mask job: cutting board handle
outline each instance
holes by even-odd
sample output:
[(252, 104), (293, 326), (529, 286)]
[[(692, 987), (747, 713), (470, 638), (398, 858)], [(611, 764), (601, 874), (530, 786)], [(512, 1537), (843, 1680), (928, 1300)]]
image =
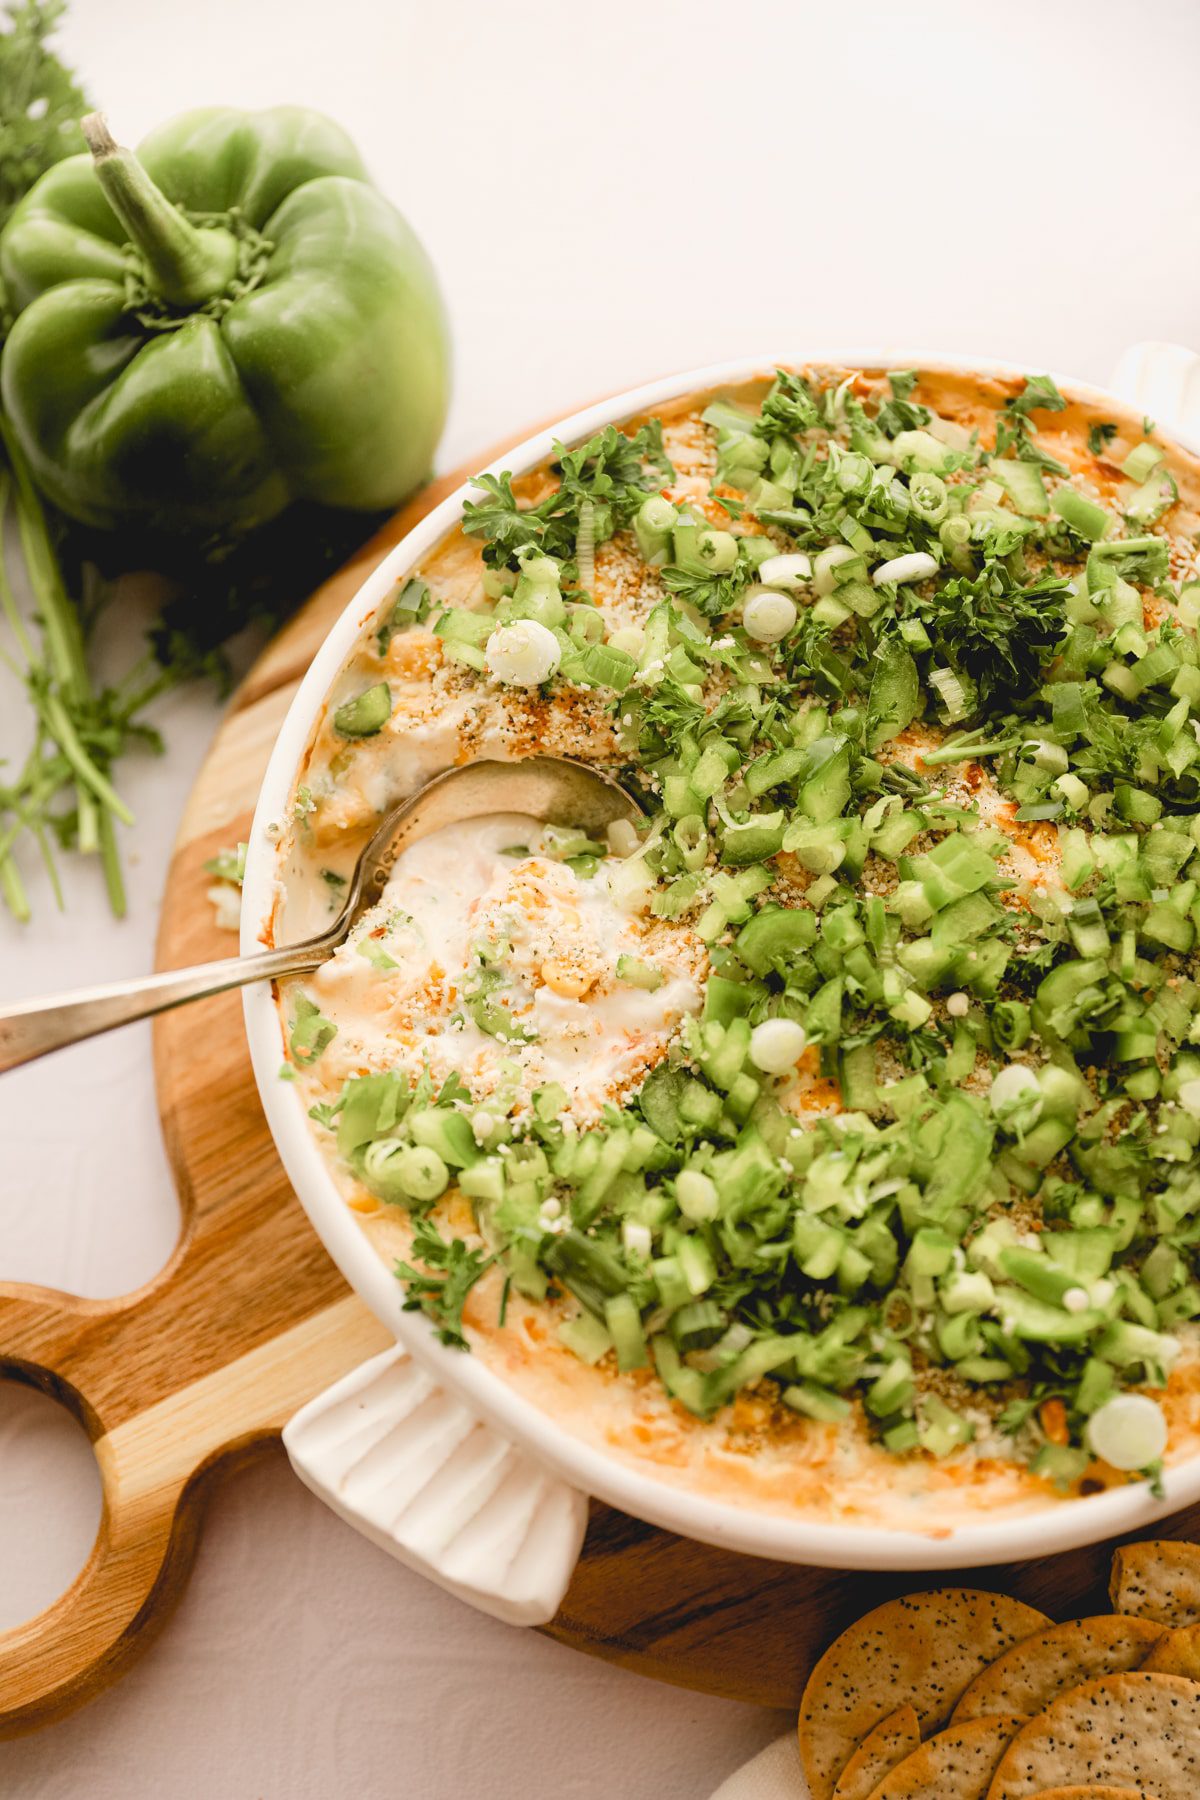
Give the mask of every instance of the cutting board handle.
[(116, 1676), (139, 1647), (142, 1637), (166, 1615), (161, 1599), (181, 1585), (190, 1566), (196, 1533), (183, 1500), (183, 1484), (144, 1466), (126, 1466), (119, 1456), (100, 1456), (104, 1504), (100, 1530), (87, 1564), (69, 1590), (36, 1618), (0, 1635), (0, 1735), (6, 1736), (61, 1714)]
[[(214, 1481), (276, 1441), (284, 1424), (313, 1393), (358, 1366), (388, 1339), (380, 1324), (335, 1278), (306, 1287), (293, 1268), (289, 1293), (314, 1310), (292, 1323), (273, 1315), (280, 1292), (261, 1280), (240, 1292), (231, 1269), (223, 1284), (219, 1277), (231, 1246), (215, 1228), (229, 1216), (213, 1213), (200, 1220), (178, 1256), (147, 1289), (100, 1303), (34, 1287), (0, 1286), (0, 1373), (47, 1390), (77, 1416), (92, 1439), (102, 1483), (102, 1522), (88, 1562), (69, 1589), (35, 1618), (0, 1634), (0, 1738), (18, 1734), (67, 1712), (116, 1677), (168, 1615), (190, 1572), (206, 1498)], [(318, 1296), (326, 1289), (343, 1297), (321, 1304)], [(181, 1338), (189, 1320), (194, 1336)]]
[[(8, 1285), (0, 1289), (0, 1373), (47, 1390), (77, 1416), (93, 1441), (101, 1478), (103, 1506), (100, 1528), (88, 1561), (70, 1588), (38, 1616), (0, 1634), (0, 1736), (9, 1736), (66, 1711), (117, 1674), (152, 1625), (165, 1616), (164, 1596), (181, 1586), (190, 1565), (195, 1533), (184, 1495), (196, 1473), (197, 1459), (142, 1424), (158, 1407), (124, 1419), (107, 1392), (105, 1369), (128, 1352), (130, 1321), (154, 1315), (154, 1288), (113, 1301), (94, 1302), (40, 1288)], [(130, 1389), (137, 1389), (137, 1366), (131, 1358), (127, 1366)]]

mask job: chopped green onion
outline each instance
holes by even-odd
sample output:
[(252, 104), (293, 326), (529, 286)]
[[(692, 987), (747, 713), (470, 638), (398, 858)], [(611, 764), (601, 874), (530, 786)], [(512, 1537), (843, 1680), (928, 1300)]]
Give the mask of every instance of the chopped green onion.
[(807, 555), (801, 553), (769, 555), (759, 564), (757, 572), (759, 580), (768, 587), (780, 587), (790, 589), (798, 589), (808, 584), (813, 578), (812, 563)]
[(910, 476), (909, 493), (912, 508), (927, 525), (939, 525), (947, 517), (949, 510), (949, 499), (946, 485), (937, 473), (919, 472)]
[(795, 625), (798, 615), (796, 603), (787, 595), (764, 586), (752, 588), (747, 594), (742, 605), (742, 623), (748, 637), (760, 643), (775, 643), (785, 637)]
[(390, 1139), (381, 1139), (369, 1144), (363, 1156), (363, 1176), (368, 1186), (387, 1202), (406, 1204), (410, 1202), (425, 1203), (438, 1198), (449, 1184), (449, 1171), (443, 1159), (431, 1148)]
[(939, 566), (936, 558), (925, 552), (913, 552), (889, 560), (876, 567), (872, 572), (871, 581), (876, 587), (886, 583), (905, 584), (927, 580), (936, 574)]
[(856, 551), (848, 545), (832, 545), (818, 554), (813, 563), (813, 585), (818, 597), (831, 596), (836, 584), (836, 571), (839, 566), (860, 561)]
[(953, 724), (973, 713), (977, 705), (977, 695), (974, 685), (967, 676), (948, 667), (931, 669), (927, 678), (930, 686), (934, 688), (942, 705), (948, 723)]
[(1088, 1441), (1095, 1454), (1115, 1468), (1132, 1471), (1144, 1469), (1160, 1461), (1167, 1447), (1168, 1435), (1167, 1421), (1160, 1404), (1148, 1395), (1125, 1394), (1113, 1396), (1093, 1414), (1087, 1428)]
[(634, 529), (639, 551), (644, 560), (652, 566), (662, 566), (669, 558), (672, 548), (672, 535), (680, 517), (670, 501), (659, 495), (650, 495), (642, 503), (634, 519)]
[(767, 1019), (755, 1027), (749, 1038), (749, 1057), (756, 1067), (768, 1073), (783, 1074), (793, 1069), (808, 1042), (805, 1031), (796, 1021), (783, 1018)]
[(622, 1371), (644, 1367), (648, 1361), (646, 1342), (638, 1309), (630, 1294), (623, 1291), (610, 1296), (605, 1302), (604, 1310), (605, 1323), (616, 1351), (618, 1369)]
[(1163, 463), (1154, 467), (1142, 483), (1123, 505), (1126, 516), (1142, 526), (1155, 523), (1173, 506), (1178, 497), (1178, 486), (1171, 472)]

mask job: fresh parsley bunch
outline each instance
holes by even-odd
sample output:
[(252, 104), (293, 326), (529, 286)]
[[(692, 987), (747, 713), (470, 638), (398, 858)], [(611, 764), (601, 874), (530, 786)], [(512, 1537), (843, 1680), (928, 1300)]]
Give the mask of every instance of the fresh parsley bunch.
[(0, 230), (19, 200), (46, 170), (67, 156), (85, 149), (78, 122), (90, 104), (72, 72), (47, 45), (65, 13), (65, 0), (15, 0), (8, 10), (8, 29), (0, 32)]

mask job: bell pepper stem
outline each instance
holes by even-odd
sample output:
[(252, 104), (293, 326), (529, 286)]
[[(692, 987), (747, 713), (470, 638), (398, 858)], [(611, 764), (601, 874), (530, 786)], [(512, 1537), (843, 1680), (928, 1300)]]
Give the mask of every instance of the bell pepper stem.
[(237, 244), (231, 233), (219, 227), (197, 229), (160, 190), (132, 151), (117, 144), (102, 113), (91, 113), (81, 120), (81, 129), (93, 157), (95, 172), (106, 199), (144, 261), (150, 285), (168, 304), (183, 308), (200, 305), (224, 291), (237, 271)]

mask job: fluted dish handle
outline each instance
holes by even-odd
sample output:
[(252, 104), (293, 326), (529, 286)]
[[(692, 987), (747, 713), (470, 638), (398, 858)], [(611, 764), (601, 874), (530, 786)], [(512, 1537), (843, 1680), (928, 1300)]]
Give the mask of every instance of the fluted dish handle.
[(1169, 431), (1177, 430), (1200, 446), (1200, 355), (1184, 346), (1163, 341), (1146, 340), (1129, 346), (1118, 358), (1109, 385), (1118, 396)]
[(587, 1499), (486, 1425), (447, 1392), (401, 1347), (373, 1358), (305, 1406), (285, 1427), (282, 1439), (296, 1474), (337, 1514), (394, 1557), (483, 1612), (512, 1624), (527, 1626), (548, 1623), (557, 1611), (580, 1553), (587, 1520)]

